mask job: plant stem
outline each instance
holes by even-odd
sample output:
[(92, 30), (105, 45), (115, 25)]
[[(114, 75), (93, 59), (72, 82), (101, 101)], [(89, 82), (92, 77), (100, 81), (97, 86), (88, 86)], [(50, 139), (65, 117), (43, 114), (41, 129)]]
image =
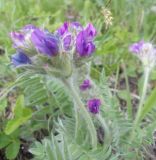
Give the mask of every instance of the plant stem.
[(150, 70), (149, 68), (145, 68), (144, 73), (144, 81), (142, 93), (139, 105), (135, 120), (134, 125), (137, 126), (139, 122), (142, 110), (143, 106), (147, 91), (148, 83), (149, 78)]
[(135, 118), (132, 130), (132, 134), (130, 139), (131, 141), (134, 137), (134, 132), (137, 127), (138, 127), (138, 123), (139, 123), (143, 107), (144, 101), (146, 96), (148, 83), (149, 78), (150, 70), (149, 68), (145, 68), (144, 71), (144, 81), (143, 86), (142, 93), (140, 101), (138, 108), (137, 115), (136, 113), (136, 118)]
[(95, 127), (89, 113), (88, 112), (81, 99), (79, 95), (78, 94), (76, 87), (74, 87), (73, 82), (72, 83), (71, 79), (66, 79), (68, 80), (63, 80), (64, 84), (66, 84), (66, 85), (69, 90), (72, 97), (74, 101), (81, 113), (83, 117), (87, 124), (87, 127), (90, 133), (92, 146), (95, 150), (97, 147), (97, 135)]

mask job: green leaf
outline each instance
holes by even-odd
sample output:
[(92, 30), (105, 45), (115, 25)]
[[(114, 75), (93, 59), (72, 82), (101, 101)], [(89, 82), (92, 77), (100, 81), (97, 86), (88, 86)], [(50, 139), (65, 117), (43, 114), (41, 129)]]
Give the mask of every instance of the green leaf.
[(15, 131), (18, 127), (25, 123), (27, 120), (31, 118), (32, 114), (32, 113), (31, 109), (27, 108), (23, 108), (25, 109), (22, 109), (22, 115), (21, 113), (20, 117), (16, 117), (13, 119), (9, 121), (8, 122), (5, 129), (5, 133), (8, 135)]
[(0, 101), (0, 112), (4, 111), (4, 110), (7, 106), (7, 99), (3, 99), (1, 100)]
[(21, 117), (22, 112), (22, 108), (24, 108), (24, 96), (22, 95), (20, 95), (17, 100), (16, 103), (16, 107), (15, 105), (14, 111), (15, 117)]
[(6, 149), (5, 152), (7, 159), (11, 160), (16, 158), (17, 155), (19, 151), (20, 147), (20, 141), (18, 140), (14, 141), (13, 140), (13, 144), (12, 142)]
[[(33, 148), (30, 148), (29, 151), (31, 153), (34, 155), (35, 155), (35, 159), (38, 160), (44, 160), (42, 159), (47, 160), (48, 160), (46, 157), (46, 152), (47, 152), (45, 147), (46, 146), (41, 143), (37, 141), (34, 143), (34, 144)], [(44, 138), (43, 142), (47, 143), (47, 140), (45, 139)]]
[(24, 96), (22, 95), (20, 96), (19, 96), (16, 102), (16, 105), (14, 111), (14, 118), (8, 121), (8, 122), (5, 128), (5, 133), (8, 135), (15, 131), (18, 127), (26, 122), (32, 115), (32, 110), (28, 108), (24, 108)]
[(0, 149), (1, 149), (7, 146), (10, 142), (11, 141), (9, 137), (3, 133), (0, 133)]
[(147, 114), (148, 113), (153, 109), (154, 106), (155, 108), (156, 104), (156, 87), (152, 92), (151, 94), (146, 101), (143, 109), (142, 110), (141, 114), (140, 118), (141, 116), (140, 120), (142, 120)]

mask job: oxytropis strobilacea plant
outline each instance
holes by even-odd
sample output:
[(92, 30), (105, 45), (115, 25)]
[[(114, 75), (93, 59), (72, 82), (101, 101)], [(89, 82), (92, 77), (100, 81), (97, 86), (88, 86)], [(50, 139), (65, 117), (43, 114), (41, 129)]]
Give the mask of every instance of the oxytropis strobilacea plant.
[(149, 42), (145, 42), (142, 40), (138, 42), (133, 44), (129, 47), (129, 50), (137, 56), (141, 61), (143, 65), (144, 73), (144, 81), (143, 85), (141, 98), (140, 101), (138, 108), (138, 110), (136, 114), (136, 117), (134, 122), (133, 131), (139, 126), (139, 123), (142, 118), (142, 116), (144, 108), (143, 106), (144, 104), (147, 92), (148, 83), (149, 79), (150, 73), (154, 67), (156, 63), (156, 48)]
[[(66, 22), (53, 33), (49, 32), (48, 30), (31, 25), (27, 25), (18, 32), (12, 32), (10, 35), (13, 42), (14, 47), (17, 52), (11, 58), (12, 64), (17, 68), (21, 68), (23, 73), (29, 71), (33, 73), (42, 74), (49, 77), (54, 77), (63, 84), (70, 96), (73, 102), (74, 117), (76, 117), (76, 125), (78, 125), (78, 117), (82, 117), (89, 132), (89, 140), (93, 149), (97, 148), (98, 141), (95, 121), (100, 123), (103, 128), (105, 133), (105, 138), (109, 135), (107, 126), (104, 120), (100, 115), (100, 108), (103, 104), (103, 101), (98, 93), (98, 89), (91, 79), (90, 74), (90, 61), (94, 52), (96, 48), (94, 43), (94, 39), (97, 33), (97, 32), (93, 25), (90, 23), (84, 28), (80, 23), (76, 22)], [(75, 137), (78, 137), (78, 127), (75, 132)], [(108, 141), (108, 138), (105, 139)]]

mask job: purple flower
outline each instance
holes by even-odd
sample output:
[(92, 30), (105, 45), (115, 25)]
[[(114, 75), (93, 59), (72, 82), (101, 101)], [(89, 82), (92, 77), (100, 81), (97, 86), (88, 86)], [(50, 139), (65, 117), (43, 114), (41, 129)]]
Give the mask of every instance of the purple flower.
[(91, 23), (89, 23), (84, 31), (86, 38), (91, 39), (89, 40), (93, 40), (97, 33), (96, 29), (94, 27)]
[(85, 31), (81, 31), (78, 35), (76, 39), (76, 51), (77, 51), (79, 56), (81, 57), (90, 56), (95, 50), (95, 46), (92, 41), (88, 41), (87, 38), (89, 38), (85, 36), (86, 31), (85, 33)]
[(129, 48), (130, 51), (136, 53), (136, 55), (142, 62), (145, 68), (146, 66), (151, 69), (152, 68), (155, 66), (156, 62), (156, 49), (154, 45), (153, 47), (153, 44), (149, 42), (139, 41), (139, 42), (132, 44)]
[(91, 84), (89, 79), (85, 79), (87, 80), (84, 80), (82, 84), (80, 86), (80, 90), (84, 91), (91, 88)]
[(37, 50), (37, 51), (41, 53), (49, 56), (53, 56), (57, 55), (57, 54), (59, 51), (58, 41), (57, 37), (52, 34), (48, 33), (50, 32), (39, 30), (41, 29), (35, 29), (32, 34), (31, 37), (32, 42), (35, 47)]
[(23, 46), (24, 41), (25, 37), (24, 39), (24, 34), (19, 32), (12, 32), (11, 31), (10, 36), (14, 44), (14, 47), (17, 48)]
[(63, 46), (65, 50), (69, 50), (71, 48), (72, 40), (72, 36), (73, 35), (70, 34), (66, 35), (63, 39)]
[(61, 27), (57, 29), (56, 33), (60, 39), (63, 47), (62, 49), (66, 51), (71, 50), (74, 45), (77, 33), (83, 29), (82, 25), (78, 22), (65, 22)]
[(13, 64), (13, 65), (17, 67), (22, 65), (31, 64), (31, 61), (27, 55), (20, 51), (21, 52), (18, 52), (15, 54), (11, 56), (11, 60)]
[(58, 34), (62, 36), (62, 34), (63, 36), (65, 32), (68, 32), (69, 23), (68, 22), (64, 22), (64, 24), (57, 30)]
[(96, 98), (88, 100), (87, 105), (88, 108), (91, 113), (95, 114), (99, 113), (100, 108), (101, 104), (101, 103), (100, 99), (97, 99)]
[(23, 49), (25, 48), (29, 48), (30, 46), (30, 42), (31, 42), (30, 40), (31, 34), (36, 28), (36, 27), (30, 24), (25, 26), (18, 32), (12, 32), (11, 31), (10, 36), (13, 42), (15, 48)]
[(86, 28), (84, 30), (80, 31), (78, 35), (77, 34), (76, 43), (76, 50), (79, 56), (81, 57), (90, 56), (95, 50), (95, 46), (93, 42), (94, 38), (96, 35), (96, 30), (93, 26), (92, 24), (88, 24)]
[(142, 47), (143, 47), (144, 43), (144, 41), (142, 40), (138, 42), (133, 44), (129, 47), (130, 52), (137, 53), (139, 53), (140, 52)]

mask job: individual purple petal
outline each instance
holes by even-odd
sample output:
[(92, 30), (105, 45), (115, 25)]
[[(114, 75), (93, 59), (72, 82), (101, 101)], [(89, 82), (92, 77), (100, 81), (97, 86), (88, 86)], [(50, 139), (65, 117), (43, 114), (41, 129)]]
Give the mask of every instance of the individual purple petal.
[(80, 90), (84, 91), (91, 88), (91, 84), (89, 79), (85, 79), (81, 85), (80, 86)]
[(72, 26), (78, 27), (82, 27), (82, 25), (78, 22), (71, 22)]
[(71, 46), (72, 38), (71, 34), (69, 34), (65, 36), (63, 40), (63, 45), (65, 50), (69, 50)]
[(39, 29), (35, 29), (31, 36), (32, 43), (33, 43), (35, 47), (38, 51), (39, 52), (46, 55), (50, 56), (54, 56), (58, 53), (59, 49), (58, 44), (58, 39), (53, 35), (49, 33), (47, 35), (47, 32), (42, 31)]
[(88, 109), (91, 113), (95, 114), (99, 113), (100, 108), (101, 104), (101, 100), (99, 99), (93, 98), (95, 99), (91, 99), (87, 101), (87, 105)]
[(88, 41), (86, 37), (85, 38), (85, 34), (84, 31), (81, 31), (78, 35), (76, 39), (76, 50), (80, 57), (90, 56), (95, 50), (95, 44), (94, 46), (93, 42)]
[(62, 36), (64, 33), (68, 31), (69, 23), (68, 22), (64, 22), (64, 24), (57, 30), (58, 34)]
[(31, 36), (31, 38), (32, 42), (36, 44), (37, 45), (39, 45), (44, 38), (45, 36), (44, 32), (39, 29), (38, 29), (34, 30), (34, 31)]
[(10, 35), (11, 36), (12, 40), (17, 39), (21, 41), (24, 40), (24, 35), (22, 33), (16, 32), (11, 32)]
[(92, 39), (96, 36), (97, 32), (93, 25), (90, 23), (89, 23), (85, 29), (84, 31), (86, 38), (91, 39)]
[(96, 30), (92, 24), (88, 24), (86, 28), (84, 30), (80, 31), (76, 38), (76, 50), (78, 54), (80, 57), (89, 56), (95, 51), (95, 46), (93, 42), (93, 40), (96, 35)]
[(19, 32), (12, 32), (11, 31), (10, 36), (14, 44), (15, 49), (16, 48), (20, 46), (23, 46), (24, 42), (24, 34), (23, 34)]
[(37, 27), (31, 24), (27, 24), (29, 25), (25, 25), (22, 29), (23, 30), (32, 30), (37, 28)]
[(139, 53), (140, 52), (142, 47), (143, 47), (144, 43), (143, 39), (142, 41), (140, 41), (131, 45), (129, 48), (130, 52), (137, 53)]
[(35, 28), (36, 30), (36, 27), (32, 25), (28, 24), (30, 25), (27, 25), (24, 27), (18, 32), (12, 32), (11, 31), (10, 36), (13, 42), (14, 47), (17, 49), (21, 49), (25, 50), (23, 49), (28, 49), (32, 47), (30, 44), (31, 44), (30, 37), (31, 37), (31, 33), (32, 33)]
[(70, 26), (75, 29), (78, 30), (82, 30), (83, 29), (82, 25), (78, 22), (71, 22), (71, 25)]
[(11, 56), (11, 61), (13, 64), (13, 65), (17, 67), (22, 65), (31, 64), (31, 61), (27, 55), (20, 51), (21, 52), (18, 52), (15, 54)]
[(83, 47), (84, 49), (83, 45), (84, 47), (83, 43), (85, 43), (84, 34), (83, 36), (83, 31), (82, 31), (77, 35), (76, 40), (76, 49), (78, 53), (82, 54), (83, 52)]
[(84, 49), (84, 55), (86, 52), (88, 57), (89, 56), (95, 51), (95, 45), (91, 42), (89, 42), (85, 44)]

